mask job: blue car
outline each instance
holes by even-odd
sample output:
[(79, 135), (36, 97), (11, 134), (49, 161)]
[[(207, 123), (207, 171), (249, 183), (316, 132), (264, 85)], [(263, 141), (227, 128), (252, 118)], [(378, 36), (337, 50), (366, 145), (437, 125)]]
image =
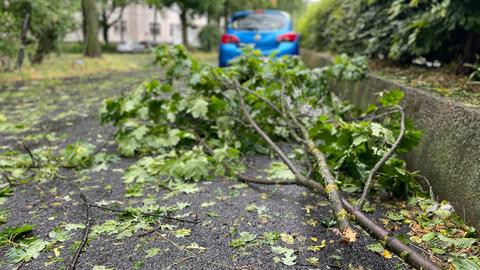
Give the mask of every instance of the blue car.
[(276, 51), (276, 57), (287, 55), (299, 55), (299, 35), (293, 31), (293, 23), (288, 13), (277, 10), (256, 10), (254, 11), (242, 11), (234, 13), (228, 22), (226, 33), (221, 38), (219, 53), (219, 66), (223, 67), (228, 66), (230, 62), (242, 54), (241, 47), (248, 45), (253, 45), (255, 49), (260, 50), (263, 55), (267, 56)]

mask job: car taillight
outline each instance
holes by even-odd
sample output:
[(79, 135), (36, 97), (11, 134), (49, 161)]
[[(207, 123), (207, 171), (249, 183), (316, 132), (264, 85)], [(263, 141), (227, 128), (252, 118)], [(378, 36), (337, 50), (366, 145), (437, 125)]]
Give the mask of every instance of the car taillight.
[(224, 44), (228, 44), (232, 43), (234, 44), (238, 44), (240, 43), (240, 39), (237, 36), (228, 34), (224, 34), (221, 38), (221, 43)]
[(298, 36), (299, 35), (293, 32), (288, 32), (288, 33), (277, 36), (277, 41), (280, 42), (293, 42), (297, 40)]

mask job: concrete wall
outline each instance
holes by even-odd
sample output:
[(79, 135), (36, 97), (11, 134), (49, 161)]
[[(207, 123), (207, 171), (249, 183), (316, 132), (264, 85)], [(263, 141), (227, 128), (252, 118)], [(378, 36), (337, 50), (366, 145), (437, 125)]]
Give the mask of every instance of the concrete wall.
[[(441, 199), (445, 199), (451, 202), (460, 216), (464, 217), (468, 223), (480, 230), (480, 108), (474, 108), (448, 100), (444, 98), (435, 96), (426, 90), (416, 89), (400, 85), (371, 74), (367, 80), (353, 83), (342, 83), (334, 90), (340, 96), (363, 108), (368, 104), (376, 101), (375, 93), (394, 88), (400, 89), (405, 92), (405, 98), (402, 105), (405, 109), (408, 118), (413, 120), (416, 128), (422, 131), (423, 135), (420, 145), (414, 150), (404, 156), (408, 164), (410, 170), (419, 171), (428, 178), (436, 195)], [(302, 54), (303, 61), (310, 67), (324, 66), (330, 62), (328, 56), (303, 49)]]

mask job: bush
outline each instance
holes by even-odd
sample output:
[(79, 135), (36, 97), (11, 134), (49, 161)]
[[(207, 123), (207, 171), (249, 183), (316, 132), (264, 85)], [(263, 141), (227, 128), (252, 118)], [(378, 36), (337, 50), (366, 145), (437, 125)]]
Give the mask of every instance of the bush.
[(407, 63), (420, 56), (430, 59), (437, 59), (445, 62), (460, 59), (459, 67), (463, 67), (463, 62), (472, 63), (475, 59), (475, 54), (480, 48), (480, 7), (477, 0), (454, 1), (442, 0), (408, 1), (366, 0), (322, 0), (313, 4), (299, 23), (299, 29), (302, 34), (305, 46), (316, 49), (325, 50), (331, 50), (335, 52), (359, 53), (366, 54), (372, 57), (389, 58), (396, 61)]
[(304, 46), (311, 48), (320, 49), (325, 49), (329, 43), (326, 39), (322, 38), (323, 32), (318, 30), (327, 28), (330, 13), (334, 10), (337, 2), (336, 0), (322, 0), (311, 4), (303, 15), (299, 19), (297, 23), (297, 31), (301, 34), (302, 38), (302, 42)]
[(0, 70), (7, 70), (12, 68), (12, 61), (18, 52), (18, 42), (19, 44), (18, 34), (15, 30), (15, 19), (11, 14), (4, 12), (0, 11), (0, 21), (3, 23), (0, 23)]
[(199, 33), (198, 37), (200, 42), (200, 49), (206, 51), (211, 51), (215, 49), (218, 45), (220, 38), (220, 33), (219, 26), (215, 25), (208, 25), (204, 27), (203, 27)]
[[(64, 43), (61, 48), (61, 52), (64, 53), (72, 53), (81, 54), (84, 52), (85, 48), (84, 44), (81, 42), (70, 42), (68, 43)], [(102, 52), (107, 53), (116, 53), (116, 44), (111, 43), (109, 44), (102, 44), (101, 47)]]

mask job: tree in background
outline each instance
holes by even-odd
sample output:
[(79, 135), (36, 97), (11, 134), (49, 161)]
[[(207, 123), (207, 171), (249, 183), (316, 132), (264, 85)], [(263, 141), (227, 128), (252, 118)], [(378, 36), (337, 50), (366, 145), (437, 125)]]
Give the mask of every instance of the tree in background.
[(14, 58), (18, 51), (18, 47), (20, 43), (19, 38), (16, 29), (16, 19), (11, 13), (7, 12), (2, 8), (0, 11), (0, 21), (3, 23), (0, 23), (0, 70), (7, 69), (7, 70), (11, 68), (11, 60)]
[[(99, 22), (102, 29), (103, 38), (105, 43), (109, 45), (109, 32), (110, 28), (122, 20), (124, 9), (129, 5), (138, 2), (137, 0), (101, 0), (97, 1), (100, 11), (100, 17)], [(115, 14), (117, 16), (112, 19)]]
[(295, 18), (299, 16), (304, 10), (306, 6), (306, 4), (304, 0), (276, 0), (276, 5), (272, 6), (280, 10), (282, 10), (288, 12), (291, 16)]
[(223, 15), (225, 24), (225, 28), (227, 25), (227, 21), (228, 23), (229, 18), (234, 12), (242, 10), (261, 9), (267, 8), (272, 6), (272, 2), (268, 0), (245, 0), (241, 1), (235, 0), (224, 0), (224, 10)]
[(147, 0), (147, 3), (154, 5), (159, 9), (163, 7), (171, 7), (175, 5), (180, 9), (179, 17), (181, 22), (182, 42), (184, 46), (189, 47), (188, 34), (188, 28), (190, 25), (190, 20), (196, 16), (196, 15), (205, 14), (207, 10), (210, 0)]
[(32, 14), (30, 24), (30, 30), (36, 41), (36, 46), (35, 51), (31, 59), (31, 64), (40, 64), (43, 60), (45, 56), (54, 51), (59, 50), (59, 47), (65, 37), (70, 31), (74, 29), (75, 24), (72, 18), (75, 8), (72, 1), (67, 1), (45, 1), (46, 5), (43, 6), (43, 9), (38, 9), (37, 12)]
[(85, 44), (85, 50), (84, 55), (88, 57), (101, 57), (101, 49), (100, 44), (98, 40), (98, 19), (96, 7), (96, 4), (94, 0), (82, 0), (82, 11), (85, 25), (84, 25), (86, 33)]
[(74, 23), (73, 19), (71, 15), (74, 11), (76, 0), (61, 0), (57, 1), (39, 0), (18, 0), (14, 1), (0, 1), (0, 14), (1, 22), (0, 41), (1, 65), (2, 69), (9, 69), (11, 65), (12, 59), (16, 56), (15, 68), (22, 68), (27, 53), (32, 64), (40, 64), (46, 55), (58, 49), (66, 34), (73, 29)]

